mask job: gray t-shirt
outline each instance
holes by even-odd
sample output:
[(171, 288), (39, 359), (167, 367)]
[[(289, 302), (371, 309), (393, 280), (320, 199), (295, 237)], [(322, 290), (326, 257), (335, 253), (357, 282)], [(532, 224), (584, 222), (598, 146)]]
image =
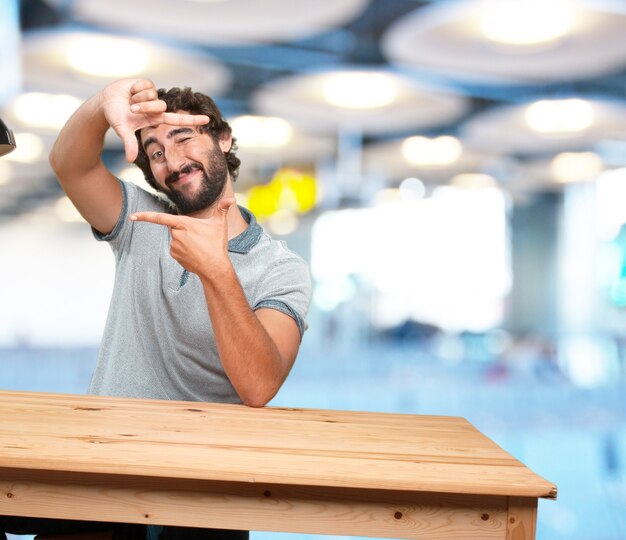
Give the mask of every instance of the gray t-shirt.
[[(170, 230), (166, 227), (143, 222), (132, 222), (127, 218), (132, 212), (145, 211), (172, 212), (167, 203), (133, 184), (121, 181), (123, 192), (123, 208), (118, 222), (113, 231), (106, 236), (94, 231), (96, 239), (108, 241), (115, 255), (116, 273), (113, 293), (98, 359), (89, 390), (91, 394), (126, 397), (237, 403), (241, 401), (225, 373), (219, 358), (202, 285), (198, 277), (184, 269), (170, 254)], [(274, 240), (263, 230), (249, 211), (239, 207), (249, 225), (244, 232), (229, 241), (228, 248), (230, 258), (249, 304), (255, 310), (262, 307), (280, 310), (295, 319), (302, 336), (306, 327), (305, 318), (311, 297), (311, 283), (307, 265), (300, 257), (288, 250), (283, 242)], [(234, 329), (232, 339), (238, 339)]]

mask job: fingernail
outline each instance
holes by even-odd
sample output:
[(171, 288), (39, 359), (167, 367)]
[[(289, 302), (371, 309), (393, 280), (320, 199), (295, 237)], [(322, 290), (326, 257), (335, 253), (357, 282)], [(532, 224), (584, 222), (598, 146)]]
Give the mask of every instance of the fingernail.
[(130, 108), (132, 112), (136, 112), (140, 110), (140, 106), (137, 104), (132, 104)]

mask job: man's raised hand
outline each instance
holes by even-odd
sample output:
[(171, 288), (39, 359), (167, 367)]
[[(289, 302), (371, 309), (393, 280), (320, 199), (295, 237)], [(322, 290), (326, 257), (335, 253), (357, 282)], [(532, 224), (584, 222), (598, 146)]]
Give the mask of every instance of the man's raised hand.
[(135, 132), (143, 128), (164, 123), (179, 126), (191, 126), (208, 124), (211, 119), (207, 116), (166, 112), (166, 103), (158, 98), (157, 89), (152, 81), (145, 79), (124, 79), (113, 83), (105, 88), (101, 94), (102, 109), (109, 124), (124, 142), (126, 160), (131, 163), (136, 159), (138, 150)]

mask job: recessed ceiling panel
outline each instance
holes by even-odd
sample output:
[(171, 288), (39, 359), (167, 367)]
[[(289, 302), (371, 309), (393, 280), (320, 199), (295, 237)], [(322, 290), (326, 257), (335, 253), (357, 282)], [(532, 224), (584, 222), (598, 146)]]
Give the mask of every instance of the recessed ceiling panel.
[(146, 40), (100, 33), (64, 29), (50, 32), (31, 33), (23, 42), (22, 50), (24, 81), (24, 88), (30, 91), (70, 94), (83, 99), (92, 95), (114, 80), (127, 77), (146, 77), (152, 79), (158, 87), (188, 86), (211, 95), (221, 95), (228, 87), (231, 80), (230, 72), (223, 66), (206, 55), (201, 56), (186, 49), (162, 46)]
[[(402, 18), (388, 29), (383, 37), (382, 46), (385, 55), (395, 63), (436, 71), (460, 79), (497, 83), (537, 83), (586, 78), (601, 75), (623, 67), (626, 60), (626, 5), (616, 0), (548, 0), (475, 0), (463, 2), (439, 2), (429, 7), (421, 8)], [(554, 11), (558, 4), (562, 12)]]
[(223, 44), (254, 43), (300, 39), (336, 27), (357, 16), (369, 4), (366, 0), (184, 0), (76, 0), (72, 3), (74, 15), (85, 21), (109, 27), (147, 34), (156, 34), (189, 42), (205, 44)]
[(364, 162), (366, 170), (372, 173), (377, 173), (386, 176), (389, 180), (396, 181), (409, 177), (416, 177), (428, 183), (447, 183), (453, 176), (463, 173), (476, 173), (485, 171), (495, 163), (496, 157), (487, 153), (481, 153), (464, 146), (456, 159), (446, 165), (427, 165), (421, 166), (413, 164), (407, 160), (403, 152), (403, 144), (405, 139), (367, 145), (364, 151)]
[[(319, 72), (277, 80), (259, 89), (252, 99), (252, 106), (258, 113), (279, 116), (298, 124), (307, 129), (326, 132), (344, 128), (371, 134), (436, 127), (456, 120), (467, 111), (467, 102), (463, 97), (420, 85), (409, 78), (390, 72), (379, 70), (349, 69)], [(351, 89), (350, 76), (356, 76), (356, 82), (351, 95), (346, 95), (346, 89)]]
[(532, 154), (582, 149), (590, 146), (604, 139), (619, 138), (623, 136), (626, 123), (626, 101), (585, 100), (592, 110), (592, 120), (588, 125), (574, 126), (577, 130), (568, 132), (540, 132), (529, 123), (533, 116), (528, 114), (537, 103), (548, 103), (544, 101), (496, 108), (475, 116), (462, 127), (463, 138), (474, 147), (493, 152), (500, 152), (506, 154)]

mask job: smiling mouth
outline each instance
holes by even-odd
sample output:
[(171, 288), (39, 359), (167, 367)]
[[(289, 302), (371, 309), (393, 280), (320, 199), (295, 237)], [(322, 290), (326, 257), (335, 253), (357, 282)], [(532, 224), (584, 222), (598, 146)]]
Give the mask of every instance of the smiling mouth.
[(198, 169), (194, 168), (191, 171), (179, 174), (177, 177), (168, 181), (167, 184), (169, 187), (185, 185), (191, 180), (194, 175), (202, 172)]

